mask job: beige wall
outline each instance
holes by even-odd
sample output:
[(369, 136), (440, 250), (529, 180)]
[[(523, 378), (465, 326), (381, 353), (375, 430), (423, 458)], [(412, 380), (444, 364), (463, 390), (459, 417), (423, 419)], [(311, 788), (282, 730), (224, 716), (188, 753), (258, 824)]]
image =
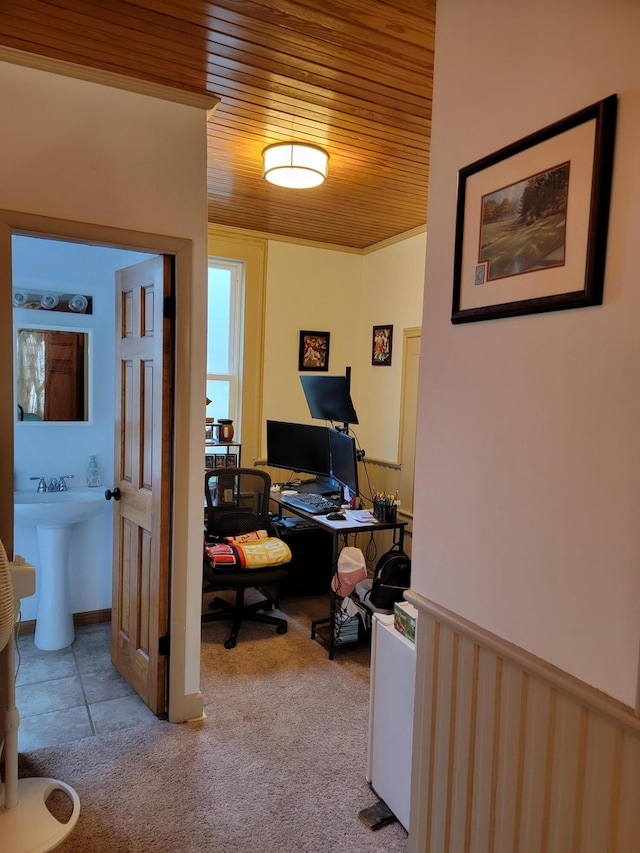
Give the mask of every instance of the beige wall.
[[(415, 285), (424, 275), (427, 232), (420, 234), (378, 250), (364, 256), (362, 297), (358, 319), (359, 331), (358, 359), (354, 361), (358, 382), (358, 415), (361, 422), (360, 440), (368, 455), (391, 462), (398, 462), (400, 418), (403, 368), (403, 329), (420, 326), (422, 310), (423, 292)], [(393, 325), (392, 362), (390, 367), (374, 367), (371, 363), (373, 325)]]
[[(298, 376), (299, 331), (304, 329), (330, 332), (329, 375), (343, 374), (346, 366), (352, 366), (352, 396), (359, 420), (355, 431), (368, 456), (395, 462), (398, 458), (399, 422), (402, 370), (402, 330), (420, 323), (426, 235), (422, 233), (364, 255), (275, 241), (269, 241), (268, 257), (263, 398), (264, 421), (269, 418), (312, 423)], [(394, 325), (394, 347), (391, 367), (372, 367), (371, 362), (372, 326)]]
[[(580, 4), (547, 0), (515, 6), (505, 0), (440, 0), (438, 12), (427, 262), (420, 389), (412, 582), (417, 592), (631, 705), (635, 704), (640, 634), (639, 508), (640, 482), (640, 364), (639, 211), (640, 65), (637, 58), (640, 6), (620, 0), (590, 0)], [(620, 97), (608, 252), (603, 306), (455, 326), (450, 323), (457, 173), (465, 165), (614, 92)]]
[[(269, 241), (267, 270), (267, 293), (265, 323), (265, 366), (263, 386), (263, 436), (265, 420), (272, 419), (308, 423), (312, 422), (298, 375), (299, 334), (301, 330), (330, 331), (330, 345), (328, 374), (344, 375), (346, 365), (353, 365), (355, 329), (354, 319), (360, 306), (362, 282), (362, 255), (278, 241)], [(355, 371), (352, 387), (355, 395)]]
[[(174, 719), (199, 714), (199, 620), (187, 618), (189, 613), (200, 613), (202, 509), (199, 490), (190, 489), (191, 482), (201, 484), (206, 278), (206, 110), (0, 62), (0, 108), (4, 117), (0, 145), (0, 205), (10, 213), (0, 215), (1, 222), (45, 229), (49, 233), (148, 248), (178, 252), (177, 393), (177, 448), (172, 606), (171, 706)], [(11, 275), (8, 228), (0, 226), (0, 324), (4, 365), (8, 366), (11, 336)], [(0, 451), (5, 473), (12, 468), (12, 407), (4, 406), (0, 421)], [(11, 370), (0, 370), (0, 384), (5, 399), (12, 399)], [(0, 509), (4, 529), (11, 525), (6, 502)], [(3, 475), (3, 495), (11, 480)], [(24, 213), (39, 219), (24, 219)]]

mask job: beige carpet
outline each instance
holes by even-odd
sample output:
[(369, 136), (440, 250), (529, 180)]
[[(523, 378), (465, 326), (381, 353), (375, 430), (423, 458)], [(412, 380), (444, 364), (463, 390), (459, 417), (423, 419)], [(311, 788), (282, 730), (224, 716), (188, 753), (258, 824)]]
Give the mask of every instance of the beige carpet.
[(289, 619), (289, 633), (278, 636), (270, 626), (244, 625), (237, 648), (228, 652), (221, 645), (227, 631), (226, 623), (204, 625), (202, 651), (202, 682), (207, 718), (204, 722), (176, 725), (160, 722), (21, 755), (20, 775), (51, 776), (74, 786), (82, 802), (79, 822), (70, 837), (56, 849), (62, 853), (73, 851), (140, 853), (196, 853), (294, 853), (328, 851), (406, 853), (408, 836), (398, 822), (372, 832), (358, 818), (359, 811), (378, 800), (365, 781), (368, 703), (368, 649), (337, 652), (333, 662), (328, 660), (326, 650), (309, 636), (309, 618), (324, 613), (326, 599), (289, 599), (281, 605)]

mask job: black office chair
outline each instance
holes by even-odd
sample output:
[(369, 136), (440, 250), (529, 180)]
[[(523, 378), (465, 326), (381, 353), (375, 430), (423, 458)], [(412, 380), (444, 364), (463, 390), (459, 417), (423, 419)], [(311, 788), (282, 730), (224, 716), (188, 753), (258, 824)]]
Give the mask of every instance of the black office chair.
[[(278, 606), (278, 586), (287, 576), (286, 564), (292, 557), (287, 545), (278, 538), (268, 512), (271, 477), (263, 470), (248, 468), (215, 468), (205, 473), (206, 526), (203, 565), (204, 580), (203, 593), (226, 590), (235, 590), (235, 602), (231, 603), (216, 595), (209, 606), (211, 612), (202, 615), (202, 623), (232, 619), (231, 633), (223, 645), (228, 649), (235, 647), (241, 624), (244, 620), (275, 625), (277, 633), (284, 634), (287, 630), (287, 620), (264, 612)], [(258, 589), (265, 597), (256, 603), (245, 605), (245, 589)], [(250, 538), (257, 531), (266, 531), (267, 539), (255, 537), (253, 542), (239, 543), (237, 537)], [(229, 537), (235, 537), (237, 541), (229, 543)]]

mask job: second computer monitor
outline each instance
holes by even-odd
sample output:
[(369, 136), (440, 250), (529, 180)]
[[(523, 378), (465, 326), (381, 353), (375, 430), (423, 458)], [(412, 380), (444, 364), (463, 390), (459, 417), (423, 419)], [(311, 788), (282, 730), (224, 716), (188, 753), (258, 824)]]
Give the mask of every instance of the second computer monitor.
[(331, 469), (329, 441), (328, 434), (330, 430), (325, 427), (279, 421), (267, 420), (267, 461), (268, 465), (293, 471), (307, 473), (329, 478)]
[(329, 441), (331, 460), (331, 476), (350, 491), (352, 497), (359, 495), (356, 446), (355, 440), (351, 435), (332, 429), (329, 432)]

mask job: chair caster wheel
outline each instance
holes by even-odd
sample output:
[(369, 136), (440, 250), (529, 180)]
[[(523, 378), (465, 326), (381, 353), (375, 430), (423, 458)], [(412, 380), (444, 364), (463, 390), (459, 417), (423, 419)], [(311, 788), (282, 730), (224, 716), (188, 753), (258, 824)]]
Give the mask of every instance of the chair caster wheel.
[(278, 626), (276, 629), (276, 633), (281, 634), (285, 634), (287, 631), (287, 626)]
[(224, 647), (227, 649), (231, 649), (235, 647), (236, 645), (236, 640), (234, 639), (227, 639), (224, 643)]

